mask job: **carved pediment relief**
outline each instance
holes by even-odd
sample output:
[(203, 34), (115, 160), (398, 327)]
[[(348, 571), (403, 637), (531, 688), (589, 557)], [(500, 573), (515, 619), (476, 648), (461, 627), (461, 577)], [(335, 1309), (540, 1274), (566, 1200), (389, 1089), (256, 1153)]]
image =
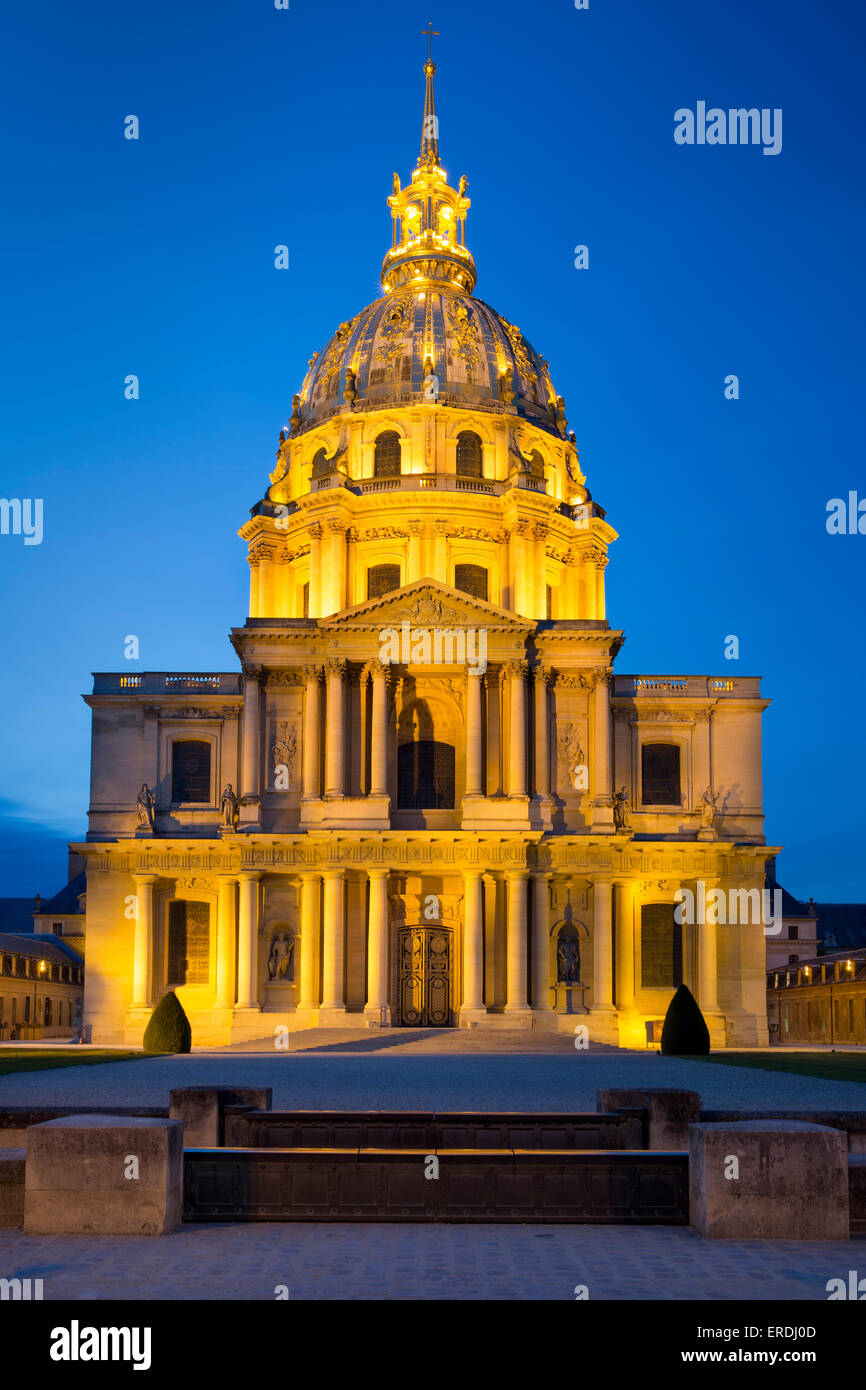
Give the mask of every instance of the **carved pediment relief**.
[(384, 626), (399, 627), (403, 621), (415, 627), (441, 627), (464, 626), (492, 628), (523, 634), (533, 630), (535, 623), (520, 618), (498, 606), (470, 596), (431, 580), (421, 580), (318, 621), (321, 629), (380, 628)]

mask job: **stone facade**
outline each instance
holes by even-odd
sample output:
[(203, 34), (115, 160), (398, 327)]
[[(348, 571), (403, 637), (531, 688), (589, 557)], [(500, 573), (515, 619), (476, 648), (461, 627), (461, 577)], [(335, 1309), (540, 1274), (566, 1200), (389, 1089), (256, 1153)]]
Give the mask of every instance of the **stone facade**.
[(766, 856), (761, 785), (761, 696), (758, 679), (613, 674), (623, 635), (606, 621), (604, 572), (616, 533), (591, 495), (547, 365), (514, 325), (471, 297), (476, 271), (465, 245), (466, 183), (449, 189), (435, 146), (426, 141), (411, 183), (389, 198), (395, 236), (382, 275), (385, 299), (341, 325), (312, 365), (281, 438), (269, 489), (242, 529), (251, 569), (250, 618), (231, 633), (239, 671), (96, 675), (92, 694), (93, 756), (87, 859), (87, 1016), (96, 1042), (138, 1042), (156, 1000), (174, 986), (192, 1022), (194, 1042), (217, 1044), (315, 1024), (588, 1027), (590, 1038), (644, 1045), (646, 1022), (661, 1018), (681, 978), (698, 995), (715, 1043), (765, 1044), (765, 937), (759, 921), (739, 927), (673, 919), (678, 888), (762, 889)]

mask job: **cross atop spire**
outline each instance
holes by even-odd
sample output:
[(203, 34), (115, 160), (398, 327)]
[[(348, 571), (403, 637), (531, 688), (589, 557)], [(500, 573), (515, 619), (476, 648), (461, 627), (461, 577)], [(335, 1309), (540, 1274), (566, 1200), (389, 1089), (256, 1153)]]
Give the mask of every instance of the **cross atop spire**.
[(440, 36), (439, 32), (432, 30), (432, 19), (427, 31), (422, 31), (422, 36), (428, 37), (428, 59), (424, 68), (426, 79), (425, 103), (420, 156), (422, 163), (430, 160), (437, 165), (440, 165), (438, 138), (438, 119), (436, 115), (433, 78), (436, 72), (436, 66), (432, 58), (432, 38)]

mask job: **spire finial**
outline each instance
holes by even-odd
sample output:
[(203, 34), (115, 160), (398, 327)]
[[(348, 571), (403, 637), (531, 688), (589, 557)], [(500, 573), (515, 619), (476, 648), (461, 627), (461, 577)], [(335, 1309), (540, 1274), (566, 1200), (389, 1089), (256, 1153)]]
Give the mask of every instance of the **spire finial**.
[(426, 79), (425, 103), (420, 157), (423, 162), (431, 156), (435, 164), (439, 165), (438, 126), (438, 119), (435, 112), (434, 86), (433, 81), (436, 70), (436, 66), (432, 58), (432, 38), (440, 36), (439, 32), (432, 29), (432, 20), (430, 20), (428, 30), (422, 32), (422, 36), (428, 37), (428, 59), (424, 68)]

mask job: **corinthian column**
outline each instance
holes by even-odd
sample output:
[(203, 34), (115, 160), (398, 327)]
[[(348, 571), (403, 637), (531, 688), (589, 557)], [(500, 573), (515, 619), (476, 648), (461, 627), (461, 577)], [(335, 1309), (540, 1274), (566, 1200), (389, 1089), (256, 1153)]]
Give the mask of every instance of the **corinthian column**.
[(535, 789), (539, 798), (544, 799), (550, 795), (549, 757), (549, 728), (548, 695), (549, 670), (540, 666), (535, 668), (534, 674), (535, 710)]
[(240, 893), (238, 936), (238, 1009), (258, 1010), (258, 922), (260, 873), (243, 872), (239, 875)]
[[(244, 674), (243, 733), (242, 742), (241, 822), (249, 826), (257, 824), (259, 817), (260, 785), (260, 772), (262, 753), (261, 722), (261, 686), (262, 672), (258, 670), (248, 670)], [(251, 808), (244, 812), (244, 807)]]
[(463, 870), (464, 890), (463, 960), (463, 997), (459, 1013), (460, 1025), (482, 1018), (486, 1012), (483, 996), (483, 961), (484, 957), (483, 938), (482, 871), (474, 868)]
[(549, 886), (551, 877), (550, 873), (535, 873), (533, 879), (532, 980), (532, 1005), (535, 1012), (552, 1013), (550, 997), (550, 934), (549, 907), (550, 893)]
[(506, 669), (510, 679), (510, 730), (509, 797), (527, 797), (526, 761), (526, 694), (525, 690), (526, 662), (516, 661), (508, 664)]
[(505, 1008), (505, 1014), (522, 1014), (528, 1012), (527, 991), (527, 896), (528, 874), (524, 871), (508, 873), (507, 968), (507, 1000)]
[(390, 1022), (388, 1000), (389, 957), (388, 944), (388, 870), (376, 868), (368, 871), (370, 888), (367, 972), (367, 1002), (364, 1015), (376, 1022)]
[(301, 882), (300, 921), (301, 935), (300, 984), (297, 1010), (318, 1008), (317, 977), (319, 942), (319, 914), (321, 877), (317, 874), (304, 873)]
[(133, 878), (136, 885), (136, 911), (134, 939), (132, 1008), (147, 1008), (152, 1003), (153, 913), (153, 890), (157, 879), (155, 875), (134, 873)]
[(217, 934), (216, 1004), (218, 1008), (232, 1008), (235, 1002), (236, 917), (235, 902), (237, 880), (231, 876), (221, 876), (218, 881)]
[(344, 987), (344, 948), (345, 938), (344, 915), (345, 893), (345, 871), (341, 869), (328, 869), (324, 875), (323, 996), (320, 1011), (320, 1022), (326, 1010), (330, 1015), (345, 1014)]
[(314, 800), (319, 798), (321, 792), (320, 769), (321, 728), (320, 689), (323, 673), (321, 665), (307, 668), (306, 675), (304, 709), (303, 788), (303, 800)]
[(345, 661), (334, 659), (327, 662), (327, 719), (325, 732), (326, 774), (325, 798), (342, 798), (344, 794), (344, 727), (345, 723), (344, 690)]
[(482, 705), (481, 690), (483, 677), (469, 671), (467, 675), (466, 750), (466, 779), (465, 796), (483, 796), (482, 772), (483, 768), (482, 743)]
[(387, 748), (388, 744), (388, 671), (377, 659), (371, 662), (372, 690), (371, 767), (370, 796), (386, 796), (388, 792)]
[(610, 671), (604, 670), (597, 671), (593, 699), (594, 751), (593, 786), (594, 790), (592, 828), (593, 833), (613, 833), (613, 803), (611, 793), (611, 764), (610, 751), (611, 729), (610, 690)]

